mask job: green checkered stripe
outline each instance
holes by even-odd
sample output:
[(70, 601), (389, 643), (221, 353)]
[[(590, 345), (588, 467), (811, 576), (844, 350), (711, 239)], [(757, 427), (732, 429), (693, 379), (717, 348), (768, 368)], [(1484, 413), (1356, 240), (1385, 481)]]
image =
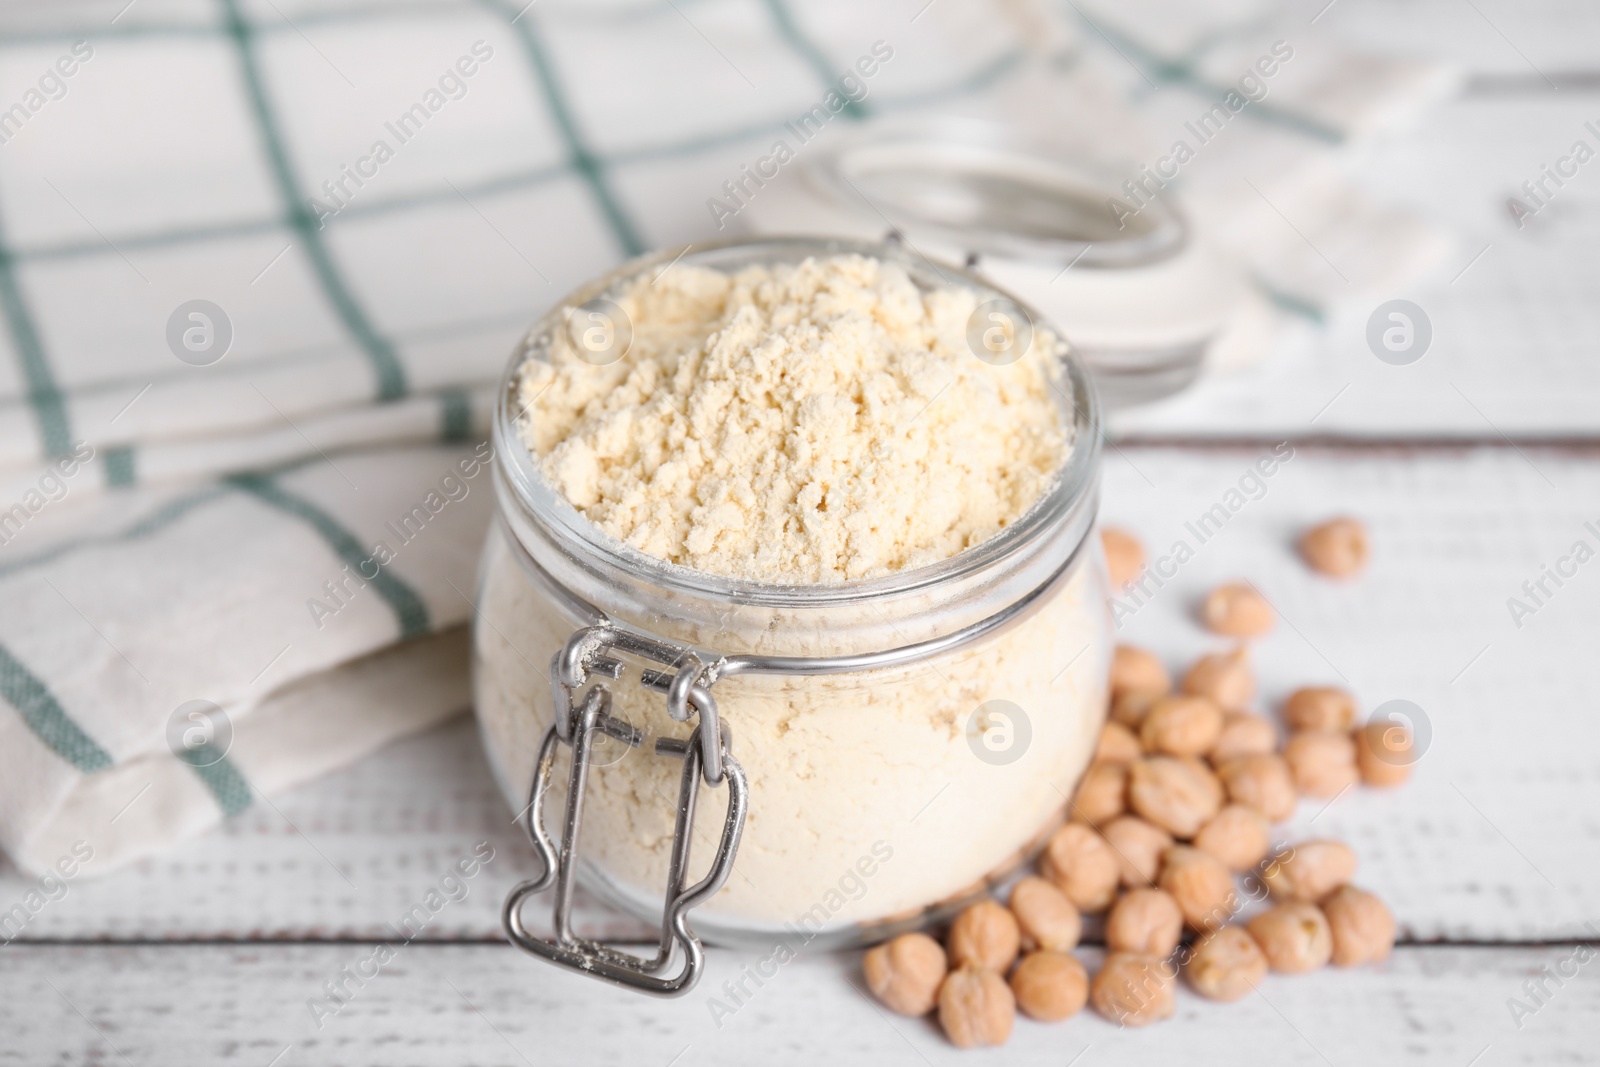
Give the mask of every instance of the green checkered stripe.
[[(308, 203), (313, 190), (297, 170), (283, 129), (284, 117), (260, 58), (264, 42), (272, 35), (297, 32), (297, 28), (423, 12), (487, 11), (505, 23), (513, 33), (543, 108), (560, 136), (564, 159), (557, 164), (471, 182), (351, 203), (325, 224), (329, 227), (500, 193), (577, 178), (596, 207), (618, 254), (631, 257), (648, 248), (637, 219), (614, 187), (618, 168), (696, 155), (782, 131), (785, 124), (848, 66), (830, 59), (802, 27), (788, 0), (753, 0), (765, 14), (775, 35), (817, 76), (818, 90), (771, 119), (668, 143), (602, 154), (591, 146), (573, 110), (570, 88), (563, 84), (536, 7), (509, 0), (480, 0), (296, 13), (293, 27), (284, 20), (253, 22), (239, 0), (217, 0), (216, 26), (143, 24), (95, 29), (92, 37), (224, 37), (231, 43), (251, 117), (279, 204), (279, 215), (147, 233), (116, 234), (117, 249), (136, 251), (275, 233), (289, 238), (307, 255), (317, 288), (346, 336), (369, 361), (375, 380), (374, 400), (389, 401), (408, 395), (409, 384), (396, 352), (396, 338), (368, 312)], [(26, 398), (45, 456), (63, 455), (75, 439), (63, 391), (17, 270), (24, 263), (116, 255), (105, 239), (93, 237), (28, 246), (12, 243), (0, 221), (0, 306), (26, 389)], [(875, 112), (912, 108), (976, 92), (1002, 80), (1020, 56), (1009, 51), (946, 85), (902, 100), (848, 102), (842, 116), (858, 120)], [(0, 35), (0, 47), (66, 41), (88, 32), (76, 27), (57, 31)], [(485, 324), (473, 319), (432, 335), (466, 334)], [(129, 484), (126, 472), (137, 468), (131, 456), (122, 458), (118, 484)], [(0, 220), (4, 218), (4, 190), (0, 188)], [(659, 7), (670, 14), (677, 5), (666, 2)]]
[[(287, 146), (280, 106), (261, 59), (264, 39), (306, 26), (430, 12), (488, 11), (513, 32), (543, 108), (561, 138), (564, 159), (558, 164), (443, 188), (372, 198), (348, 206), (327, 224), (413, 212), (466, 197), (534, 187), (576, 177), (596, 208), (619, 255), (636, 255), (647, 248), (639, 223), (614, 184), (617, 168), (697, 155), (780, 132), (797, 111), (816, 102), (809, 98), (768, 119), (660, 145), (602, 153), (593, 147), (577, 119), (536, 8), (513, 0), (467, 0), (376, 8), (296, 12), (295, 20), (254, 21), (239, 0), (217, 0), (215, 25), (133, 23), (94, 28), (93, 38), (224, 38), (230, 45), (279, 207), (277, 215), (147, 233), (117, 234), (117, 248), (130, 251), (214, 242), (275, 233), (293, 238), (309, 259), (317, 288), (346, 336), (371, 363), (377, 402), (407, 397), (410, 384), (396, 352), (396, 337), (373, 319), (308, 206), (308, 187)], [(4, 226), (6, 196), (0, 188), (0, 308), (44, 455), (63, 456), (75, 439), (64, 391), (18, 268), (27, 264), (115, 255), (108, 241), (87, 239), (23, 246), (12, 241)], [(151, 515), (122, 529), (61, 541), (35, 554), (0, 563), (0, 577), (60, 560), (92, 545), (151, 537), (200, 508), (242, 493), (316, 531), (334, 555), (347, 562), (364, 555), (354, 534), (316, 503), (283, 489), (280, 470), (236, 475), (177, 497)], [(114, 757), (76, 722), (44, 680), (0, 644), (0, 693), (39, 740), (82, 774), (112, 767)], [(977, 92), (1003, 79), (1020, 57), (1009, 51), (937, 88), (906, 98), (851, 102), (842, 115), (856, 121), (878, 110), (915, 108)], [(847, 65), (828, 56), (786, 0), (755, 0), (773, 33), (816, 77), (818, 93)], [(393, 612), (402, 638), (429, 632), (425, 602), (407, 583), (386, 569), (372, 584)], [(227, 758), (207, 766), (189, 763), (226, 815), (250, 805), (253, 789)], [(465, 394), (442, 393), (440, 441), (460, 441), (469, 433), (470, 415)], [(0, 55), (9, 47), (66, 42), (90, 33), (86, 27), (3, 34)], [(118, 487), (137, 483), (137, 445), (110, 450), (105, 461), (108, 481)], [(662, 12), (704, 7), (689, 0), (666, 0)], [(464, 335), (486, 324), (470, 320), (452, 326)]]
[[(41, 552), (0, 565), (0, 579), (66, 559), (90, 547), (151, 539), (197, 510), (234, 497), (245, 496), (313, 531), (340, 562), (358, 566), (369, 558), (359, 537), (323, 506), (283, 486), (281, 477), (314, 461), (305, 460), (270, 471), (235, 475), (176, 497), (146, 517), (118, 530), (61, 541)], [(4, 645), (0, 643), (0, 693), (38, 739), (70, 765), (86, 774), (113, 767), (113, 757), (79, 726), (44, 681)], [(176, 757), (189, 765), (227, 816), (251, 805), (252, 787), (227, 755), (210, 763), (211, 754), (178, 753)], [(389, 568), (382, 565), (369, 585), (392, 611), (399, 636), (404, 639), (422, 636), (433, 630), (429, 612), (421, 595)], [(451, 440), (451, 428), (447, 426), (440, 440)]]
[[(1149, 86), (1183, 88), (1213, 103), (1222, 103), (1232, 87), (1209, 80), (1201, 71), (1202, 60), (1210, 51), (1239, 33), (1242, 27), (1221, 26), (1205, 36), (1182, 56), (1164, 56), (1122, 31), (1090, 16), (1069, 0), (1066, 12), (1094, 38), (1102, 40), (1130, 65)], [(1249, 121), (1270, 123), (1327, 144), (1340, 143), (1344, 138), (1341, 132), (1304, 115), (1281, 108), (1275, 101), (1255, 101), (1247, 113)], [(1136, 90), (1135, 97), (1143, 94)]]

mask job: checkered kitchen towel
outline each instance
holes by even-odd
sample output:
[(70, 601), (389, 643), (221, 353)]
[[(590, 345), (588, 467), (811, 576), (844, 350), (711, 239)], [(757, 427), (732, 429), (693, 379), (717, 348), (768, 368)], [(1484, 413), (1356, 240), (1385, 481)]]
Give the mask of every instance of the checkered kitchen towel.
[(40, 870), (88, 839), (100, 872), (186, 837), (258, 799), (465, 707), (465, 640), (475, 560), (492, 504), (483, 448), (490, 393), (519, 331), (569, 288), (630, 254), (716, 234), (706, 200), (781, 135), (786, 121), (821, 104), (840, 126), (899, 112), (963, 110), (1034, 127), (1097, 129), (1110, 141), (1139, 127), (1142, 98), (1093, 73), (1120, 52), (1077, 6), (1029, 0), (999, 3), (752, 0), (392, 0), (99, 0), (13, 7), (0, 14), (0, 707), (0, 843), (20, 866)]

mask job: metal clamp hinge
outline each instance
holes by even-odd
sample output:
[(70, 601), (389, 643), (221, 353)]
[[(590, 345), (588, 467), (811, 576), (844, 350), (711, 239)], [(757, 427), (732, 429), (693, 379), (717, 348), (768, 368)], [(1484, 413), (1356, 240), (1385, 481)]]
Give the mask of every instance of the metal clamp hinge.
[[(576, 631), (552, 661), (551, 680), (555, 716), (539, 747), (523, 819), (529, 841), (545, 867), (540, 877), (516, 885), (503, 905), (503, 923), (512, 944), (541, 958), (617, 984), (663, 996), (682, 995), (695, 985), (705, 962), (702, 945), (687, 923), (687, 913), (719, 891), (731, 872), (748, 809), (748, 781), (731, 752), (728, 726), (720, 722), (710, 690), (716, 675), (690, 650), (601, 625)], [(584, 797), (596, 734), (604, 734), (636, 749), (644, 744), (643, 732), (610, 714), (611, 692), (597, 679), (579, 696), (574, 696), (594, 675), (619, 679), (624, 665), (612, 653), (626, 653), (676, 669), (642, 671), (640, 683), (667, 696), (669, 716), (687, 722), (691, 710), (699, 718), (688, 741), (660, 737), (654, 744), (655, 754), (683, 760), (659, 945), (654, 958), (639, 957), (574, 935), (570, 925)], [(725, 781), (729, 788), (727, 811), (717, 852), (707, 875), (692, 886), (685, 887), (695, 809), (701, 784), (716, 787)], [(553, 845), (543, 821), (543, 801), (550, 784), (557, 747), (564, 744), (572, 750), (563, 833), (559, 850)], [(527, 932), (520, 915), (524, 900), (555, 885), (553, 911), (554, 940), (540, 939)], [(674, 975), (662, 976), (676, 956), (683, 960)]]

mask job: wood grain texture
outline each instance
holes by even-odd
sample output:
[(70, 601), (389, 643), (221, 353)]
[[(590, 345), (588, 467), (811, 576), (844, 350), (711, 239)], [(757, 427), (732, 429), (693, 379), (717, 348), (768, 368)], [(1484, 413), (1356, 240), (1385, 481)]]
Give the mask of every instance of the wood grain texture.
[[(1122, 1031), (1089, 1011), (1054, 1026), (1019, 1020), (1004, 1050), (963, 1053), (947, 1045), (932, 1021), (885, 1015), (861, 990), (857, 955), (802, 955), (772, 976), (730, 1015), (713, 1019), (712, 997), (734, 1007), (723, 985), (760, 960), (760, 954), (714, 953), (703, 985), (680, 1000), (650, 1000), (540, 965), (503, 946), (408, 945), (333, 1015), (314, 1016), (307, 1004), (326, 982), (371, 953), (365, 945), (209, 946), (11, 946), (0, 969), (0, 1063), (111, 1062), (126, 1064), (435, 1064), (524, 1065), (570, 1063), (663, 1067), (673, 1064), (974, 1063), (1277, 1065), (1336, 1067), (1397, 1063), (1451, 1067), (1572, 1062), (1588, 1055), (1600, 1023), (1600, 956), (1588, 960), (1517, 1027), (1505, 1002), (1515, 996), (1532, 1006), (1522, 985), (1543, 966), (1555, 967), (1573, 954), (1570, 947), (1476, 949), (1435, 947), (1405, 949), (1380, 967), (1265, 979), (1257, 994), (1233, 1004), (1213, 1004), (1180, 988), (1175, 1019), (1146, 1029)], [(1084, 950), (1084, 961), (1096, 968), (1098, 954)]]
[[(1193, 622), (1194, 604), (1213, 583), (1242, 576), (1254, 580), (1286, 620), (1256, 647), (1263, 708), (1270, 711), (1298, 684), (1350, 685), (1366, 711), (1393, 697), (1415, 701), (1430, 719), (1433, 736), (1410, 784), (1396, 791), (1354, 790), (1326, 808), (1306, 801), (1282, 838), (1329, 835), (1352, 842), (1361, 858), (1358, 881), (1391, 901), (1407, 939), (1493, 941), (1581, 937), (1600, 914), (1600, 727), (1586, 664), (1589, 636), (1600, 631), (1600, 561), (1583, 568), (1518, 630), (1504, 603), (1580, 537), (1600, 545), (1583, 523), (1600, 519), (1600, 460), (1551, 450), (1473, 449), (1395, 457), (1340, 449), (1301, 449), (1204, 545), (1184, 525), (1238, 486), (1262, 449), (1177, 450), (1144, 448), (1108, 452), (1103, 515), (1138, 532), (1157, 558), (1186, 538), (1196, 554), (1128, 620), (1122, 637), (1158, 650), (1175, 670), (1203, 651), (1224, 646)], [(338, 775), (256, 804), (208, 837), (107, 879), (74, 879), (64, 898), (41, 909), (21, 935), (28, 939), (311, 939), (380, 937), (481, 840), (496, 854), (470, 884), (467, 898), (440, 911), (423, 932), (426, 939), (497, 939), (499, 900), (534, 864), (490, 778), (471, 723), (465, 720), (400, 744)], [(1361, 514), (1371, 526), (1376, 549), (1371, 571), (1348, 585), (1315, 578), (1296, 559), (1290, 544), (1304, 523), (1337, 512)], [(582, 920), (604, 936), (639, 935), (640, 925), (587, 907)], [(0, 911), (24, 897), (30, 883), (9, 874), (0, 878)]]

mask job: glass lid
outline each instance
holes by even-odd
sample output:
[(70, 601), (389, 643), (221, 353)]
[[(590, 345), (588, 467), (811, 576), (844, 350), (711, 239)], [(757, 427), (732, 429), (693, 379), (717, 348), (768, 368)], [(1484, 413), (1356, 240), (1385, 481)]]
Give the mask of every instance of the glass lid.
[(1070, 164), (1024, 148), (1002, 129), (977, 122), (948, 121), (862, 130), (813, 160), (805, 172), (811, 187), (844, 209), (860, 212), (875, 209), (914, 241), (923, 235), (967, 251), (1104, 268), (1143, 266), (1175, 256), (1186, 245), (1187, 225), (1173, 206), (1158, 197), (1133, 214), (1127, 193), (1111, 179), (1081, 163)]

